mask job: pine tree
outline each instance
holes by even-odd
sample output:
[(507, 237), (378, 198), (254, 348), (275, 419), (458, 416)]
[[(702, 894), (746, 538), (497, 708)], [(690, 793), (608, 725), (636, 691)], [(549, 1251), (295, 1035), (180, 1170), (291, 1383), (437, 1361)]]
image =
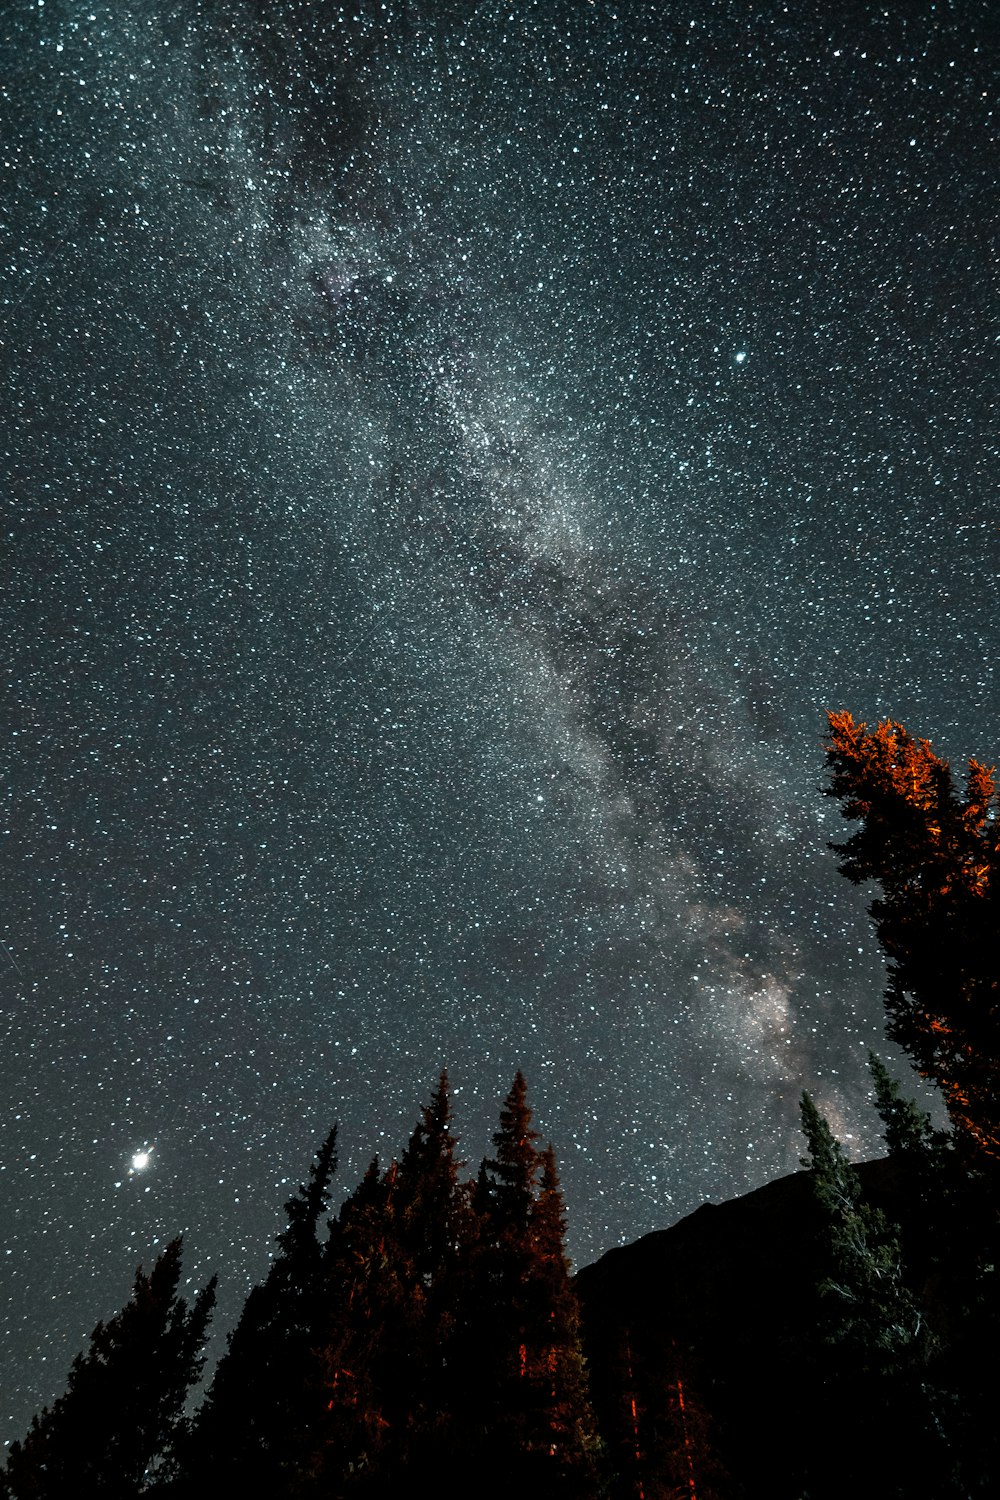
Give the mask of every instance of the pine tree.
[(203, 1363), (202, 1351), (215, 1298), (214, 1278), (189, 1307), (177, 1294), (181, 1269), (181, 1242), (179, 1238), (171, 1242), (147, 1273), (137, 1270), (131, 1300), (114, 1318), (95, 1327), (87, 1354), (78, 1355), (72, 1366), (66, 1393), (34, 1419), (25, 1441), (11, 1444), (5, 1471), (0, 1477), (0, 1495), (17, 1500), (63, 1500), (70, 1495), (90, 1495), (120, 1500), (139, 1495), (169, 1473), (187, 1394), (199, 1376)]
[(394, 1360), (405, 1340), (414, 1311), (408, 1303), (406, 1274), (398, 1247), (395, 1193), (398, 1165), (393, 1162), (384, 1172), (375, 1157), (354, 1192), (345, 1200), (331, 1234), (324, 1260), (323, 1303), (314, 1336), (321, 1360), (322, 1418), (314, 1432), (315, 1468), (321, 1493), (340, 1494), (352, 1486), (367, 1491), (394, 1465), (393, 1430), (397, 1414)]
[(943, 1260), (951, 1260), (955, 1249), (954, 1230), (968, 1228), (969, 1195), (966, 1190), (965, 1175), (958, 1164), (949, 1133), (934, 1129), (930, 1115), (904, 1094), (900, 1085), (876, 1056), (870, 1053), (869, 1064), (874, 1086), (875, 1100), (890, 1161), (895, 1165), (899, 1204), (898, 1212), (908, 1285), (918, 1288), (937, 1278)]
[(375, 1160), (357, 1190), (345, 1201), (329, 1249), (323, 1339), (327, 1409), (321, 1468), (324, 1485), (352, 1486), (370, 1493), (416, 1481), (446, 1459), (454, 1439), (452, 1401), (455, 1302), (469, 1226), (468, 1190), (459, 1184), (447, 1073), (443, 1074), (400, 1159), (383, 1172)]
[(405, 1429), (408, 1439), (404, 1458), (412, 1479), (446, 1461), (455, 1444), (452, 1384), (457, 1311), (464, 1263), (472, 1240), (473, 1226), (469, 1187), (459, 1182), (460, 1161), (457, 1156), (447, 1072), (443, 1072), (429, 1104), (424, 1109), (399, 1164), (397, 1192), (400, 1252), (408, 1270), (411, 1317), (408, 1345), (398, 1366), (401, 1403), (406, 1412)]
[(703, 1402), (691, 1373), (692, 1356), (672, 1339), (656, 1379), (651, 1382), (652, 1408), (645, 1413), (648, 1442), (643, 1488), (645, 1500), (715, 1500), (730, 1489), (727, 1473), (717, 1451), (713, 1422)]
[(519, 1070), (501, 1109), (499, 1130), (493, 1137), (496, 1156), (484, 1163), (488, 1210), (497, 1234), (515, 1240), (526, 1235), (541, 1165), (540, 1157), (535, 1144), (539, 1138), (532, 1126), (532, 1113), (527, 1102), (527, 1085)]
[(579, 1334), (579, 1312), (565, 1254), (565, 1214), (552, 1150), (538, 1151), (524, 1077), (519, 1071), (502, 1108), (493, 1158), (483, 1163), (474, 1199), (478, 1215), (478, 1240), (472, 1249), (464, 1310), (465, 1355), (458, 1360), (467, 1401), (466, 1426), (473, 1439), (468, 1459), (482, 1474), (490, 1496), (516, 1486), (525, 1495), (587, 1495), (594, 1484), (596, 1443)]
[(276, 1238), (278, 1253), (264, 1282), (251, 1290), (184, 1453), (184, 1495), (263, 1490), (275, 1497), (295, 1493), (310, 1449), (311, 1433), (320, 1419), (320, 1383), (312, 1349), (322, 1290), (323, 1253), (318, 1231), (328, 1203), (330, 1182), (336, 1167), (336, 1125), (317, 1151), (306, 1181), (285, 1205), (286, 1226)]
[[(471, 1334), (471, 1349), (466, 1351), (466, 1396), (477, 1387), (475, 1423), (498, 1434), (503, 1427), (521, 1426), (517, 1397), (525, 1360), (522, 1295), (526, 1272), (532, 1262), (531, 1221), (541, 1164), (523, 1075), (519, 1071), (501, 1109), (500, 1127), (493, 1137), (495, 1156), (482, 1162), (473, 1198), (477, 1222), (475, 1243), (471, 1249), (464, 1315), (466, 1337)], [(508, 1433), (508, 1442), (517, 1449), (522, 1435)]]
[(804, 1162), (811, 1172), (815, 1197), (823, 1213), (822, 1252), (826, 1270), (819, 1287), (826, 1304), (826, 1333), (829, 1341), (850, 1350), (862, 1367), (875, 1370), (895, 1368), (902, 1356), (918, 1349), (923, 1325), (920, 1313), (903, 1280), (899, 1230), (881, 1211), (865, 1202), (855, 1173), (826, 1122), (807, 1092), (801, 1099), (802, 1124), (810, 1155)]
[(846, 712), (829, 715), (828, 766), (832, 774), (828, 794), (839, 801), (844, 818), (860, 821), (861, 828), (837, 849), (841, 872), (853, 882), (877, 881), (882, 893), (869, 908), (890, 969), (886, 1000), (888, 1034), (908, 1053), (921, 1075), (940, 1087), (961, 1147), (1000, 1160), (1000, 947), (995, 940), (1000, 912), (1000, 823), (992, 771), (970, 759), (965, 797), (958, 794), (948, 763), (935, 756), (927, 740), (915, 741), (898, 722), (884, 721), (871, 730)]
[(466, 1194), (459, 1189), (459, 1170), (464, 1164), (457, 1159), (447, 1070), (443, 1072), (429, 1103), (424, 1108), (399, 1164), (398, 1193), (400, 1236), (417, 1281), (429, 1289), (448, 1277), (461, 1242), (467, 1209)]
[(889, 1074), (888, 1070), (875, 1053), (869, 1053), (869, 1068), (873, 1081), (877, 1111), (883, 1125), (883, 1135), (890, 1157), (907, 1165), (921, 1163), (930, 1157), (936, 1145), (943, 1144), (944, 1138), (934, 1131), (930, 1114), (920, 1108), (914, 1100), (904, 1097), (900, 1083)]
[(596, 1453), (595, 1426), (590, 1404), (586, 1368), (582, 1350), (579, 1306), (570, 1277), (570, 1265), (565, 1253), (566, 1213), (551, 1142), (542, 1153), (539, 1192), (530, 1214), (531, 1257), (526, 1267), (523, 1291), (525, 1316), (525, 1380), (535, 1388), (525, 1404), (533, 1408), (533, 1429), (526, 1438), (529, 1449), (549, 1460), (545, 1467), (558, 1477), (551, 1483), (573, 1491), (593, 1481)]
[(802, 1123), (810, 1154), (803, 1164), (809, 1167), (820, 1218), (818, 1251), (821, 1268), (817, 1322), (825, 1343), (815, 1353), (817, 1371), (826, 1391), (826, 1402), (850, 1412), (851, 1420), (836, 1454), (825, 1453), (818, 1427), (812, 1448), (824, 1454), (823, 1466), (813, 1470), (805, 1487), (819, 1498), (859, 1493), (906, 1497), (923, 1492), (952, 1496), (952, 1456), (939, 1420), (935, 1399), (926, 1382), (926, 1365), (934, 1345), (922, 1308), (905, 1278), (900, 1228), (864, 1199), (857, 1176), (809, 1094), (802, 1094)]

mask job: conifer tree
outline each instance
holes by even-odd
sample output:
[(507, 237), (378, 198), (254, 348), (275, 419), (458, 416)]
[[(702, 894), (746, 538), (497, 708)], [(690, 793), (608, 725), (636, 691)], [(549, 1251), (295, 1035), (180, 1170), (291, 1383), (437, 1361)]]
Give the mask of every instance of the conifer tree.
[(497, 1232), (515, 1239), (526, 1235), (541, 1163), (536, 1144), (539, 1135), (532, 1127), (532, 1113), (527, 1102), (527, 1085), (519, 1070), (501, 1109), (499, 1131), (492, 1137), (497, 1156), (485, 1162), (488, 1211)]
[[(819, 1497), (858, 1493), (908, 1497), (921, 1491), (915, 1486), (928, 1481), (931, 1493), (951, 1496), (952, 1458), (924, 1372), (934, 1344), (922, 1308), (905, 1279), (900, 1228), (864, 1199), (857, 1176), (809, 1094), (802, 1094), (802, 1124), (811, 1155), (802, 1162), (810, 1169), (816, 1201), (820, 1210), (819, 1255), (822, 1272), (818, 1288), (820, 1299), (817, 1321), (827, 1347), (816, 1351), (817, 1366), (829, 1401), (851, 1411), (851, 1424), (843, 1443), (824, 1468), (812, 1471), (808, 1488)], [(815, 1447), (821, 1446), (817, 1429)]]
[(395, 1212), (396, 1163), (384, 1171), (375, 1157), (354, 1192), (344, 1201), (324, 1256), (323, 1303), (313, 1335), (321, 1362), (322, 1416), (313, 1433), (314, 1465), (322, 1493), (341, 1494), (347, 1486), (369, 1486), (393, 1466), (392, 1430), (397, 1408), (394, 1360), (405, 1343), (410, 1317), (406, 1276), (399, 1251)]
[(336, 1169), (336, 1125), (317, 1151), (306, 1181), (285, 1205), (286, 1225), (276, 1239), (278, 1251), (264, 1282), (251, 1290), (184, 1453), (184, 1495), (212, 1495), (260, 1486), (275, 1498), (295, 1492), (310, 1445), (310, 1433), (319, 1419), (320, 1384), (315, 1367), (314, 1332), (322, 1290), (323, 1252), (318, 1230), (328, 1203), (331, 1178)]
[(810, 1153), (803, 1163), (810, 1169), (815, 1197), (823, 1213), (823, 1254), (827, 1269), (819, 1287), (827, 1305), (827, 1336), (830, 1342), (851, 1350), (864, 1369), (892, 1369), (904, 1353), (914, 1351), (921, 1336), (922, 1318), (903, 1280), (899, 1231), (882, 1212), (864, 1201), (857, 1178), (828, 1124), (807, 1092), (801, 1099), (802, 1125)]
[(889, 1157), (897, 1169), (900, 1201), (898, 1212), (908, 1284), (918, 1288), (932, 1276), (943, 1257), (950, 1260), (956, 1248), (953, 1230), (967, 1231), (969, 1197), (964, 1184), (964, 1174), (957, 1166), (950, 1135), (934, 1129), (930, 1115), (904, 1094), (898, 1081), (893, 1079), (880, 1059), (870, 1053), (869, 1064), (874, 1086), (875, 1100)]
[(446, 1459), (453, 1436), (453, 1336), (458, 1282), (470, 1218), (467, 1190), (459, 1184), (447, 1073), (443, 1074), (400, 1159), (383, 1172), (375, 1160), (356, 1191), (346, 1200), (330, 1243), (323, 1338), (327, 1403), (322, 1482), (376, 1491), (379, 1485), (414, 1481)]
[(455, 1442), (452, 1386), (455, 1328), (464, 1261), (472, 1241), (473, 1225), (469, 1186), (459, 1183), (460, 1162), (457, 1157), (448, 1079), (446, 1070), (411, 1136), (399, 1165), (397, 1202), (400, 1249), (407, 1268), (411, 1317), (409, 1343), (399, 1367), (408, 1439), (406, 1461), (414, 1475), (446, 1460)]
[(519, 1071), (501, 1109), (500, 1127), (493, 1137), (495, 1156), (481, 1163), (473, 1201), (477, 1217), (476, 1240), (471, 1252), (463, 1315), (464, 1335), (472, 1340), (464, 1358), (467, 1367), (466, 1396), (479, 1386), (473, 1422), (497, 1430), (519, 1420), (518, 1405), (511, 1392), (517, 1391), (524, 1364), (524, 1342), (522, 1294), (526, 1270), (533, 1260), (530, 1230), (540, 1163), (524, 1077)]
[(948, 763), (936, 756), (927, 740), (915, 741), (900, 724), (885, 720), (872, 730), (846, 712), (829, 715), (830, 737), (826, 756), (832, 779), (827, 793), (840, 802), (843, 816), (862, 825), (845, 843), (831, 846), (840, 854), (839, 869), (853, 882), (877, 881), (882, 892), (869, 909), (890, 968), (886, 1000), (888, 1034), (908, 1053), (921, 1075), (940, 1087), (961, 1147), (1000, 1161), (1000, 946), (996, 941), (1000, 903), (1000, 821), (992, 771), (970, 759), (965, 796), (959, 795)]
[[(842, 712), (831, 716), (827, 763), (832, 774), (828, 794), (840, 801), (843, 816), (861, 824), (851, 838), (837, 846), (841, 872), (854, 882), (875, 881), (881, 890), (869, 909), (890, 968), (886, 1000), (888, 1034), (904, 1048), (922, 1076), (940, 1087), (953, 1129), (950, 1138), (932, 1129), (926, 1115), (904, 1099), (880, 1065), (873, 1064), (877, 1101), (891, 1155), (902, 1171), (908, 1199), (902, 1215), (908, 1276), (933, 1291), (943, 1344), (933, 1357), (932, 1380), (922, 1381), (912, 1426), (937, 1435), (936, 1450), (927, 1461), (939, 1463), (939, 1493), (977, 1493), (981, 1475), (996, 1475), (998, 1446), (988, 1436), (998, 1395), (992, 1356), (1000, 1326), (1000, 1301), (993, 1286), (1000, 1249), (996, 1201), (1000, 1147), (1000, 949), (996, 941), (1000, 911), (1000, 819), (992, 770), (970, 759), (964, 795), (959, 792), (947, 762), (937, 757), (927, 740), (915, 741), (898, 722), (886, 721), (871, 729)], [(959, 1469), (973, 1478), (957, 1480)]]
[(579, 1305), (570, 1278), (570, 1265), (565, 1252), (566, 1214), (552, 1143), (542, 1151), (539, 1192), (530, 1214), (531, 1258), (525, 1272), (524, 1298), (526, 1359), (524, 1380), (535, 1387), (527, 1403), (534, 1406), (534, 1429), (527, 1438), (530, 1449), (548, 1459), (547, 1468), (555, 1471), (561, 1488), (581, 1493), (594, 1479), (597, 1444), (581, 1341)]
[(690, 1500), (718, 1500), (721, 1495), (729, 1492), (728, 1476), (717, 1451), (712, 1420), (704, 1405), (691, 1373), (692, 1357), (671, 1339), (658, 1378), (652, 1384), (652, 1409), (647, 1411), (648, 1450), (643, 1487), (645, 1500), (674, 1500), (677, 1496)]
[(5, 1470), (0, 1477), (0, 1495), (17, 1500), (62, 1500), (71, 1495), (90, 1495), (118, 1500), (136, 1496), (170, 1474), (175, 1443), (182, 1425), (185, 1398), (203, 1367), (202, 1351), (215, 1297), (214, 1278), (189, 1307), (177, 1294), (181, 1269), (181, 1239), (172, 1240), (147, 1274), (138, 1268), (130, 1302), (108, 1322), (96, 1325), (87, 1354), (77, 1356), (72, 1366), (66, 1393), (34, 1419), (25, 1441), (11, 1444)]
[(539, 1152), (524, 1077), (519, 1071), (502, 1108), (493, 1158), (483, 1163), (477, 1187), (478, 1240), (472, 1252), (465, 1330), (479, 1361), (469, 1368), (466, 1345), (467, 1392), (474, 1393), (474, 1410), (468, 1412), (469, 1429), (481, 1435), (472, 1456), (499, 1492), (513, 1485), (530, 1495), (587, 1495), (594, 1483), (596, 1443), (579, 1334), (579, 1314), (565, 1253), (565, 1214), (552, 1151)]
[(399, 1164), (398, 1194), (400, 1234), (416, 1279), (428, 1289), (448, 1276), (461, 1243), (467, 1208), (466, 1195), (459, 1187), (459, 1170), (464, 1164), (457, 1157), (447, 1070), (443, 1071), (429, 1103), (424, 1108)]
[(869, 1053), (869, 1069), (872, 1076), (877, 1110), (883, 1126), (883, 1135), (890, 1157), (910, 1165), (925, 1161), (932, 1153), (936, 1145), (943, 1144), (944, 1138), (934, 1131), (930, 1114), (920, 1108), (915, 1100), (904, 1097), (900, 1083), (889, 1074), (888, 1070), (875, 1053)]

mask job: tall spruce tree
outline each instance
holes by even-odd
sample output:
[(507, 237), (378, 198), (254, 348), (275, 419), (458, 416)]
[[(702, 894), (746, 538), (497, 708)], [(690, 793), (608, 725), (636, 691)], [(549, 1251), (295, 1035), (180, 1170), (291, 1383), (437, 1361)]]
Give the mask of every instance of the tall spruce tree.
[(584, 1493), (593, 1485), (598, 1447), (581, 1339), (579, 1304), (573, 1287), (565, 1247), (567, 1220), (552, 1143), (542, 1151), (539, 1191), (530, 1214), (531, 1253), (526, 1270), (523, 1292), (526, 1355), (524, 1381), (532, 1387), (526, 1404), (532, 1412), (532, 1427), (527, 1438), (531, 1451), (546, 1458), (545, 1471), (554, 1471), (553, 1487), (571, 1494)]
[(495, 1157), (485, 1162), (486, 1207), (498, 1237), (506, 1236), (512, 1241), (522, 1240), (527, 1233), (541, 1162), (536, 1145), (539, 1135), (532, 1127), (532, 1112), (527, 1102), (527, 1085), (522, 1073), (518, 1071), (511, 1089), (501, 1108), (499, 1129), (494, 1136)]
[(903, 1280), (899, 1229), (883, 1213), (865, 1201), (855, 1172), (808, 1092), (801, 1099), (802, 1126), (810, 1154), (803, 1162), (810, 1170), (815, 1198), (822, 1212), (821, 1253), (825, 1268), (819, 1288), (826, 1306), (825, 1329), (829, 1341), (851, 1351), (854, 1358), (862, 1367), (875, 1370), (896, 1368), (900, 1358), (917, 1350), (923, 1326), (922, 1316)]
[(907, 1283), (918, 1290), (939, 1277), (943, 1259), (951, 1259), (956, 1246), (953, 1233), (967, 1217), (968, 1196), (963, 1184), (964, 1174), (957, 1162), (950, 1135), (933, 1127), (931, 1116), (907, 1096), (874, 1052), (868, 1057), (876, 1104), (890, 1161), (894, 1166), (897, 1185), (898, 1213)]
[(448, 1461), (454, 1439), (453, 1403), (455, 1302), (470, 1219), (467, 1189), (459, 1183), (447, 1073), (443, 1073), (400, 1158), (383, 1172), (375, 1160), (357, 1190), (345, 1201), (329, 1247), (322, 1339), (327, 1406), (320, 1469), (324, 1486), (375, 1494), (418, 1481)]
[(506, 1493), (512, 1485), (531, 1496), (586, 1496), (595, 1483), (595, 1436), (579, 1334), (579, 1314), (565, 1253), (565, 1214), (551, 1149), (539, 1152), (524, 1077), (519, 1071), (501, 1111), (493, 1158), (483, 1163), (475, 1195), (479, 1236), (471, 1254), (464, 1332), (472, 1338), (465, 1346), (467, 1390), (475, 1405), (467, 1415), (469, 1433), (478, 1434), (469, 1457), (482, 1474), (490, 1495)]
[(177, 1492), (192, 1496), (264, 1492), (275, 1498), (296, 1493), (311, 1451), (312, 1434), (321, 1417), (321, 1384), (316, 1368), (314, 1333), (323, 1291), (323, 1252), (319, 1231), (328, 1203), (331, 1179), (336, 1169), (336, 1125), (317, 1151), (306, 1181), (285, 1205), (286, 1225), (276, 1239), (278, 1251), (264, 1282), (251, 1290), (184, 1452), (183, 1480)]
[(378, 1493), (378, 1484), (388, 1480), (396, 1464), (401, 1417), (397, 1360), (404, 1357), (410, 1333), (420, 1314), (409, 1300), (410, 1280), (400, 1252), (396, 1215), (397, 1163), (382, 1171), (377, 1157), (344, 1203), (332, 1231), (325, 1258), (323, 1304), (314, 1334), (322, 1363), (323, 1417), (313, 1436), (319, 1443), (316, 1467), (321, 1493), (338, 1495), (355, 1490)]
[[(905, 1279), (900, 1227), (864, 1199), (858, 1177), (808, 1093), (802, 1095), (801, 1112), (810, 1155), (803, 1162), (810, 1169), (819, 1216), (818, 1257), (820, 1271), (817, 1325), (826, 1344), (815, 1351), (816, 1369), (829, 1401), (850, 1414), (839, 1449), (811, 1471), (805, 1487), (820, 1500), (832, 1500), (848, 1492), (909, 1498), (918, 1493), (953, 1496), (953, 1454), (938, 1417), (935, 1395), (926, 1383), (926, 1365), (934, 1344), (922, 1306)], [(817, 1426), (813, 1448), (822, 1451), (821, 1429)]]
[(112, 1319), (95, 1327), (87, 1354), (77, 1356), (71, 1369), (66, 1393), (34, 1419), (26, 1439), (12, 1444), (0, 1482), (0, 1495), (15, 1500), (62, 1500), (72, 1495), (128, 1500), (152, 1488), (171, 1475), (176, 1440), (182, 1427), (185, 1398), (203, 1368), (202, 1352), (215, 1296), (215, 1279), (189, 1305), (177, 1295), (181, 1269), (181, 1238), (172, 1241), (147, 1273), (137, 1270), (131, 1300)]
[(519, 1070), (501, 1109), (499, 1129), (492, 1138), (496, 1155), (482, 1162), (473, 1198), (477, 1219), (476, 1239), (470, 1257), (464, 1333), (472, 1336), (472, 1348), (465, 1353), (468, 1370), (467, 1394), (478, 1388), (474, 1424), (499, 1436), (502, 1431), (512, 1452), (521, 1443), (520, 1414), (516, 1398), (525, 1362), (522, 1297), (526, 1272), (533, 1259), (530, 1227), (541, 1163), (524, 1078)]
[(414, 1311), (409, 1343), (398, 1372), (406, 1410), (406, 1463), (412, 1479), (448, 1461), (455, 1445), (453, 1375), (456, 1322), (464, 1262), (474, 1235), (469, 1186), (458, 1181), (462, 1163), (459, 1159), (446, 1070), (413, 1131), (399, 1164), (397, 1203), (400, 1249), (407, 1268), (410, 1304)]
[(921, 1074), (940, 1088), (961, 1148), (1000, 1162), (1000, 947), (995, 940), (1000, 920), (1000, 820), (992, 771), (974, 759), (969, 762), (965, 796), (959, 795), (948, 763), (934, 754), (927, 740), (914, 740), (900, 724), (885, 720), (872, 729), (844, 712), (830, 714), (827, 762), (831, 777), (828, 794), (840, 802), (843, 816), (862, 825), (845, 843), (832, 845), (840, 856), (839, 870), (853, 882), (875, 881), (882, 892), (869, 909), (890, 968), (886, 1000), (888, 1034), (908, 1053)]
[(670, 1500), (683, 1496), (687, 1500), (716, 1500), (732, 1492), (729, 1477), (718, 1453), (713, 1422), (702, 1400), (692, 1371), (695, 1361), (690, 1352), (672, 1339), (661, 1357), (660, 1369), (651, 1384), (646, 1419), (648, 1449), (644, 1466), (645, 1476), (642, 1486), (645, 1500)]
[(466, 1195), (459, 1187), (459, 1171), (464, 1164), (457, 1157), (448, 1075), (445, 1069), (429, 1102), (424, 1108), (398, 1166), (398, 1209), (401, 1239), (416, 1279), (428, 1289), (447, 1278), (462, 1241), (467, 1206)]
[(945, 1145), (945, 1137), (934, 1130), (930, 1114), (920, 1108), (914, 1100), (905, 1096), (898, 1080), (894, 1079), (877, 1054), (869, 1053), (869, 1070), (872, 1077), (877, 1111), (883, 1126), (883, 1137), (891, 1158), (914, 1168), (932, 1156), (936, 1147)]

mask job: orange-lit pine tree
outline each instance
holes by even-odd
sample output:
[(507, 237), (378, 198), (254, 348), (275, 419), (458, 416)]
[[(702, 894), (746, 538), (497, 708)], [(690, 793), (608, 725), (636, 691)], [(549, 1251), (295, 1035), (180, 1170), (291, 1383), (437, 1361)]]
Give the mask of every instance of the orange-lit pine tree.
[(827, 794), (840, 801), (843, 816), (862, 825), (845, 843), (835, 844), (841, 872), (854, 883), (876, 881), (882, 891), (869, 908), (890, 969), (886, 1000), (888, 1034), (908, 1053), (921, 1075), (940, 1087), (960, 1145), (988, 1158), (1000, 1160), (1000, 880), (1000, 824), (992, 770), (970, 759), (964, 797), (958, 791), (948, 763), (936, 756), (927, 740), (914, 740), (900, 724), (886, 720), (872, 729), (843, 712), (830, 714), (827, 762), (832, 777)]
[(324, 1369), (325, 1412), (311, 1466), (323, 1494), (392, 1492), (398, 1484), (412, 1485), (448, 1461), (454, 1439), (452, 1376), (456, 1289), (470, 1224), (468, 1187), (459, 1182), (447, 1073), (443, 1074), (402, 1155), (383, 1171), (375, 1159), (357, 1188), (345, 1202), (331, 1233), (326, 1261), (325, 1304), (316, 1336)]
[(466, 1302), (467, 1325), (475, 1355), (468, 1365), (479, 1413), (469, 1415), (482, 1436), (478, 1453), (470, 1454), (499, 1495), (516, 1486), (524, 1496), (587, 1496), (594, 1487), (596, 1440), (579, 1333), (579, 1313), (565, 1252), (565, 1212), (551, 1147), (539, 1152), (523, 1075), (519, 1072), (502, 1108), (493, 1158), (483, 1163), (476, 1191), (479, 1239), (470, 1260), (470, 1300)]

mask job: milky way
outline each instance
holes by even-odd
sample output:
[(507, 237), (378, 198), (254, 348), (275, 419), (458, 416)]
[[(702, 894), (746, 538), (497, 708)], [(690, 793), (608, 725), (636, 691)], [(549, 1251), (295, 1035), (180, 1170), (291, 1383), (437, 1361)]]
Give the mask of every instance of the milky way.
[(515, 1069), (524, 1068), (540, 1128), (559, 1152), (577, 1262), (797, 1165), (797, 1093), (813, 1088), (857, 1154), (878, 1150), (863, 1061), (881, 1041), (881, 966), (858, 893), (839, 880), (825, 843), (840, 830), (821, 792), (824, 709), (897, 717), (953, 757), (995, 754), (998, 699), (996, 28), (990, 5), (824, 6), (817, 16), (777, 4), (309, 4), (302, 0), (164, 0), (111, 5), (10, 0), (4, 19), (5, 704), (0, 934), (4, 1013), (3, 1284), (8, 1438), (54, 1393), (91, 1326), (125, 1298), (133, 1269), (182, 1228), (192, 1282), (221, 1271), (220, 1331), (263, 1266), (284, 1198), (333, 1118), (342, 1120), (345, 1191), (373, 1153), (397, 1151), (442, 1066), (450, 1067), (465, 1153), (482, 1156)]

